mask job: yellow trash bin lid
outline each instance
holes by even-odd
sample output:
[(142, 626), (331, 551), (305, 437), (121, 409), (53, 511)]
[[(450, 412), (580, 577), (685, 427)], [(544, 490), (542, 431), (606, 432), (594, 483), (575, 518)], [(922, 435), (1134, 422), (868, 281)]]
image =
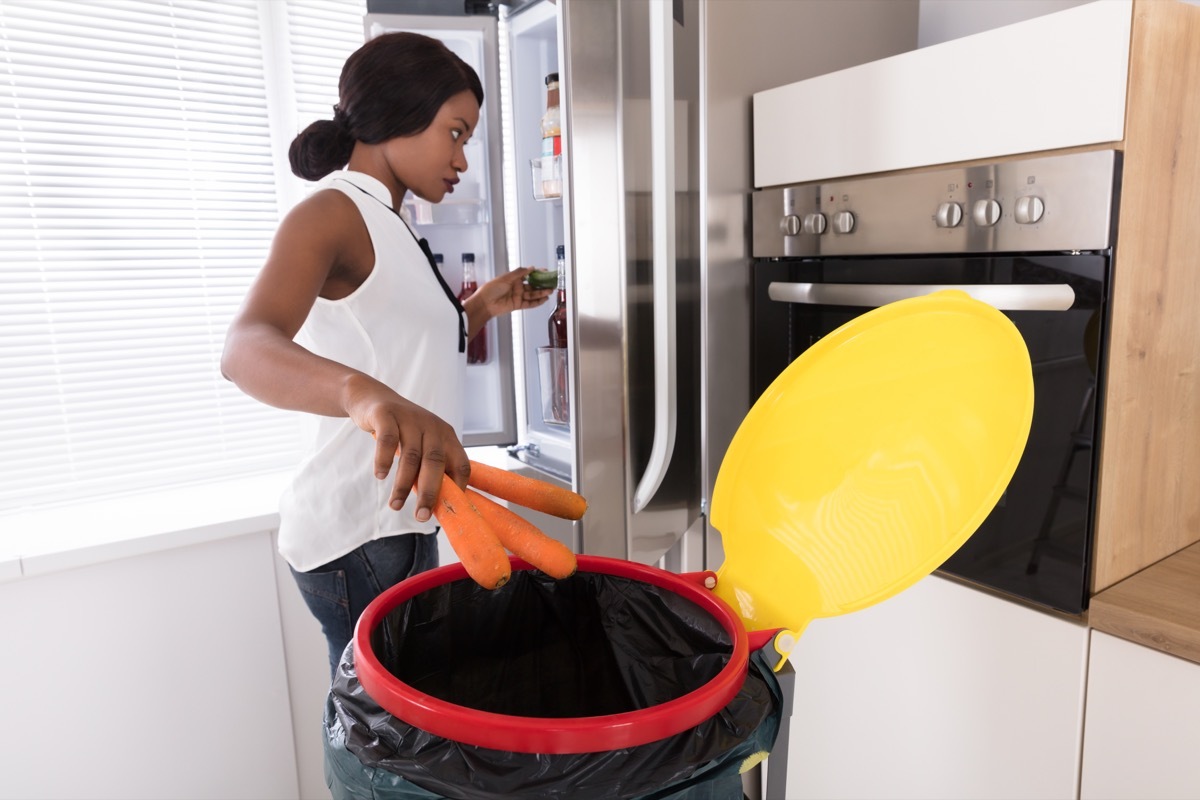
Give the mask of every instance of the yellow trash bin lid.
[(1000, 311), (959, 291), (946, 290), (881, 306), (856, 318), (818, 341), (785, 369), (756, 402), (740, 426), (720, 466), (711, 504), (711, 520), (722, 536), (726, 559), (718, 571), (714, 591), (737, 611), (750, 631), (784, 630), (775, 640), (780, 668), (810, 620), (852, 612), (889, 598), (934, 571), (973, 534), (1005, 491), (1025, 447), (1033, 414), (1033, 379), (1028, 350), (1017, 328)]

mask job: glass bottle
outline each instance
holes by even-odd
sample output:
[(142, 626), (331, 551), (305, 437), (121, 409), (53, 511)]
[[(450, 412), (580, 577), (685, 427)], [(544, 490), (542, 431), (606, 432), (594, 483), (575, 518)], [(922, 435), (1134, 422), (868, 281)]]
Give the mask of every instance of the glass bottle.
[(541, 119), (541, 133), (542, 137), (541, 152), (541, 197), (550, 198), (562, 197), (562, 184), (560, 159), (561, 149), (561, 123), (558, 72), (546, 76), (545, 81), (547, 92), (546, 109)]
[(542, 156), (555, 156), (561, 154), (561, 122), (559, 98), (559, 79), (558, 72), (547, 74), (545, 81), (547, 92), (546, 109), (541, 119)]
[[(478, 287), (475, 269), (475, 262), (474, 253), (462, 253), (462, 270), (463, 274), (462, 287), (458, 296), (459, 301), (463, 303), (477, 291)], [(487, 329), (485, 324), (469, 341), (467, 347), (467, 364), (479, 364), (487, 362)]]
[(548, 338), (552, 356), (551, 367), (552, 381), (551, 410), (554, 420), (560, 423), (570, 423), (569, 397), (568, 344), (569, 338), (566, 299), (566, 287), (565, 248), (560, 244), (556, 249), (556, 258), (558, 273), (558, 279), (556, 305), (548, 320)]
[(566, 275), (565, 262), (565, 248), (562, 244), (556, 247), (556, 258), (558, 274), (556, 305), (548, 320), (548, 337), (550, 346), (557, 348), (568, 348), (568, 329), (565, 280)]

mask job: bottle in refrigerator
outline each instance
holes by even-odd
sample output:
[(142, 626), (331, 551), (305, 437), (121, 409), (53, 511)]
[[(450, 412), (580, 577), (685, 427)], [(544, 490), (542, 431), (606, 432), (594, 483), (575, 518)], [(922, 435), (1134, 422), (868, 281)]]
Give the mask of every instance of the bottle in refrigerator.
[[(476, 292), (478, 288), (475, 266), (475, 260), (474, 253), (462, 253), (462, 266), (463, 276), (462, 285), (458, 298), (460, 302), (464, 302)], [(470, 340), (467, 347), (467, 358), (468, 364), (481, 364), (486, 362), (488, 353), (487, 342), (487, 330), (485, 325)]]
[(559, 88), (558, 73), (554, 72), (546, 76), (545, 81), (547, 92), (546, 109), (541, 119), (541, 134), (542, 138), (540, 171), (542, 196), (546, 198), (556, 198), (562, 196), (562, 184), (560, 159), (561, 149), (561, 118), (559, 100)]
[(556, 258), (558, 273), (558, 280), (556, 296), (556, 305), (548, 320), (548, 339), (549, 343), (551, 392), (550, 404), (552, 417), (555, 422), (566, 424), (570, 420), (569, 397), (568, 347), (569, 341), (565, 283), (566, 279), (565, 258), (565, 249), (563, 245), (559, 245), (556, 250)]
[(541, 119), (542, 156), (555, 156), (561, 154), (561, 120), (559, 102), (559, 82), (558, 73), (550, 73), (545, 79), (547, 94), (546, 109)]
[(548, 335), (550, 347), (568, 348), (568, 334), (565, 279), (565, 248), (562, 244), (556, 247), (556, 265), (558, 273), (556, 296), (556, 305), (548, 320)]

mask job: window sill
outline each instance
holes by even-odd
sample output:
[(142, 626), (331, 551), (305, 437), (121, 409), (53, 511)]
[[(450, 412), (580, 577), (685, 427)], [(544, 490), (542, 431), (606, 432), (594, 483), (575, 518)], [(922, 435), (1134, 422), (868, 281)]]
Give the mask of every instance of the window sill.
[(17, 513), (0, 517), (0, 582), (41, 575), (88, 565), (277, 528), (278, 500), (291, 474), (284, 472), (247, 477), (144, 494), (126, 496), (60, 508)]

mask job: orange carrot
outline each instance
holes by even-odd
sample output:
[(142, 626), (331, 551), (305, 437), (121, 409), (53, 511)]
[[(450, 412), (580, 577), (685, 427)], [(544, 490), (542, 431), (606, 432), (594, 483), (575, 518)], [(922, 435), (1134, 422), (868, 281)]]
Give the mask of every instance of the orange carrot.
[(435, 506), (435, 515), (446, 534), (449, 542), (470, 576), (481, 586), (489, 590), (498, 588), (507, 582), (511, 574), (511, 566), (508, 556), (496, 535), (462, 491), (449, 476), (443, 476), (443, 482)]
[(531, 509), (565, 519), (576, 520), (581, 519), (587, 508), (587, 501), (577, 493), (540, 480), (527, 477), (499, 468), (472, 461), (468, 484), (489, 494)]
[(503, 546), (536, 568), (556, 579), (562, 579), (574, 574), (577, 568), (576, 557), (568, 547), (547, 535), (531, 523), (510, 510), (468, 487), (466, 494), (468, 499), (489, 524)]

